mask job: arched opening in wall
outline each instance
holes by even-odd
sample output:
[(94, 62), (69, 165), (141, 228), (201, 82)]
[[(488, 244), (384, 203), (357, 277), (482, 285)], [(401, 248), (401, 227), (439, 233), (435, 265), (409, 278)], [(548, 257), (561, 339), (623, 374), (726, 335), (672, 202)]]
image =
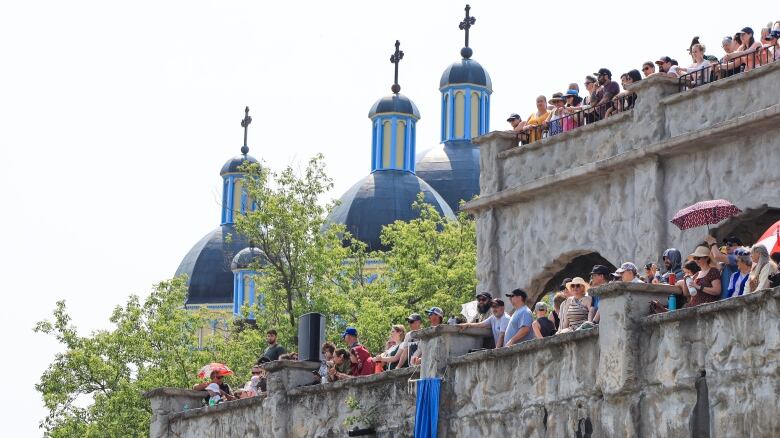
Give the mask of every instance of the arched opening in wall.
[(756, 208), (747, 208), (742, 213), (727, 220), (720, 226), (711, 230), (711, 234), (720, 242), (725, 238), (731, 236), (736, 236), (742, 241), (744, 245), (753, 245), (769, 227), (780, 219), (780, 208), (776, 207), (771, 207), (765, 204)]
[[(617, 269), (615, 265), (595, 251), (589, 250), (577, 250), (563, 254), (546, 266), (543, 271), (532, 280), (529, 292), (529, 304), (532, 305), (544, 297), (547, 302), (552, 303), (552, 296), (557, 293), (562, 282), (566, 278), (581, 277), (589, 282), (590, 273), (594, 265), (603, 265), (613, 271)], [(546, 295), (550, 295), (549, 300), (547, 299)]]

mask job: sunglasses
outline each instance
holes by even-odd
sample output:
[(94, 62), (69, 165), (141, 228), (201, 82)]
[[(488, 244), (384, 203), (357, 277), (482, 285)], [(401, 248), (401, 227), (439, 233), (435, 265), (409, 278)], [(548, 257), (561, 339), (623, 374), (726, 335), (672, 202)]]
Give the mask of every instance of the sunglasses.
[(649, 66), (646, 66), (642, 69), (646, 71), (647, 70), (653, 69)]
[(579, 288), (583, 286), (579, 284), (578, 284), (573, 284), (572, 283), (571, 288)]
[(705, 257), (694, 256), (693, 259), (694, 260), (696, 261), (704, 259)]

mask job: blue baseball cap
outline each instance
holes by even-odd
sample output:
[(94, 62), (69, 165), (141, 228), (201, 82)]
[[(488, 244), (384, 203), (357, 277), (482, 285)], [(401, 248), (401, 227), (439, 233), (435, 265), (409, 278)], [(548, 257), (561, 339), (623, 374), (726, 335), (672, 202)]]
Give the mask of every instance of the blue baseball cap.
[(358, 332), (356, 328), (352, 327), (348, 327), (342, 335), (342, 339), (349, 335), (357, 337), (358, 336)]
[(425, 312), (428, 316), (435, 314), (443, 318), (444, 314), (443, 310), (439, 307), (433, 307), (431, 308)]
[(578, 91), (573, 89), (570, 89), (566, 91), (565, 95), (566, 97), (571, 96), (572, 96), (578, 97)]

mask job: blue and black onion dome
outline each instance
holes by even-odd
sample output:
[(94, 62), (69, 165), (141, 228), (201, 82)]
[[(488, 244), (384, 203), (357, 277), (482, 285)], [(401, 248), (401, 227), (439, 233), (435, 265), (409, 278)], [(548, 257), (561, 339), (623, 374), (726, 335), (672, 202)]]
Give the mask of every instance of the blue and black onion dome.
[(263, 251), (255, 247), (247, 247), (238, 252), (233, 259), (231, 265), (231, 271), (236, 271), (253, 267), (253, 263), (258, 262), (262, 266), (267, 265), (268, 261)]
[(351, 187), (340, 199), (340, 204), (331, 212), (326, 221), (326, 226), (333, 224), (344, 224), (346, 228), (354, 237), (367, 244), (369, 250), (385, 250), (389, 248), (381, 244), (381, 231), (383, 226), (391, 224), (397, 220), (408, 221), (419, 217), (419, 211), (412, 208), (412, 204), (416, 201), (418, 194), (422, 191), (425, 202), (433, 205), (439, 213), (448, 218), (455, 219), (454, 214), (443, 198), (427, 183), (412, 173), (400, 170), (382, 170), (370, 174)]
[(488, 90), (492, 91), (492, 81), (487, 71), (476, 61), (464, 58), (450, 65), (443, 73), (440, 82), (440, 90), (450, 85), (465, 84), (472, 84), (486, 87)]
[(375, 115), (387, 113), (394, 113), (410, 115), (417, 119), (421, 117), (418, 109), (412, 100), (401, 94), (393, 94), (379, 99), (371, 108), (369, 114), (369, 118), (373, 118)]
[(435, 190), (447, 203), (452, 210), (457, 212), (461, 200), (469, 201), (480, 192), (479, 182), (480, 174), (480, 154), (479, 147), (467, 140), (450, 140), (425, 151), (418, 155), (415, 173)]
[(186, 304), (206, 304), (233, 303), (233, 273), (231, 269), (231, 265), (235, 255), (248, 246), (248, 242), (239, 235), (232, 224), (227, 224), (216, 228), (196, 243), (183, 259), (176, 272), (176, 276), (188, 274), (188, 295)]
[(220, 172), (220, 175), (223, 176), (230, 173), (240, 173), (240, 167), (246, 162), (253, 163), (258, 163), (258, 160), (251, 156), (247, 155), (239, 155), (228, 160), (223, 166)]

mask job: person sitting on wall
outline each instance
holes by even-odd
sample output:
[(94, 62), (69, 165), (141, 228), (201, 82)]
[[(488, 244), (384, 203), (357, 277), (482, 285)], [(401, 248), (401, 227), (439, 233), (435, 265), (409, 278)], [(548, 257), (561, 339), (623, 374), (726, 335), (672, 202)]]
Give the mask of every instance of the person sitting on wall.
[(709, 248), (705, 246), (698, 246), (694, 252), (690, 255), (696, 263), (700, 270), (691, 281), (687, 281), (684, 289), (687, 291), (687, 296), (690, 296), (690, 300), (685, 307), (690, 307), (720, 300), (721, 287), (720, 271), (715, 267), (715, 263), (710, 256), (711, 253)]
[(778, 268), (770, 258), (766, 247), (759, 245), (755, 245), (751, 248), (750, 253), (753, 264), (751, 269), (749, 281), (746, 287), (745, 293), (749, 293), (770, 287), (770, 278), (778, 273)]
[(587, 295), (588, 283), (584, 281), (581, 277), (575, 277), (571, 282), (567, 284), (567, 288), (571, 291), (572, 295), (564, 301), (561, 307), (561, 322), (558, 334), (570, 332), (575, 330), (587, 320), (592, 306), (592, 297)]
[(547, 312), (548, 308), (546, 303), (541, 301), (536, 303), (534, 307), (535, 311), (536, 320), (533, 321), (532, 325), (532, 329), (536, 339), (540, 339), (546, 337), (553, 336), (556, 332), (554, 323), (548, 317)]
[(209, 394), (204, 401), (208, 404), (210, 400), (214, 400), (215, 404), (224, 401), (236, 400), (229, 385), (223, 381), (223, 376), (217, 370), (211, 372), (209, 382), (204, 382), (194, 385), (192, 389), (196, 391), (208, 391)]
[(348, 351), (344, 349), (337, 349), (334, 353), (332, 363), (333, 361), (333, 366), (328, 368), (328, 380), (332, 382), (345, 379), (350, 378), (350, 371), (351, 365)]
[(737, 271), (732, 274), (726, 287), (724, 298), (729, 298), (741, 296), (746, 292), (748, 282), (750, 275), (752, 263), (749, 251), (740, 248), (734, 251), (732, 255), (736, 258), (737, 264)]
[(385, 365), (387, 370), (392, 370), (399, 367), (403, 367), (406, 363), (399, 363), (398, 359), (399, 359), (400, 349), (405, 338), (405, 329), (403, 325), (393, 325), (390, 332), (390, 337), (392, 345), (389, 345), (386, 351), (374, 357), (373, 359), (375, 363)]
[[(443, 320), (444, 314), (443, 310), (439, 307), (432, 307), (425, 312), (429, 318), (430, 327), (435, 327), (441, 324)], [(410, 361), (411, 365), (420, 365), (423, 352), (418, 347), (416, 351), (412, 356)]]
[(460, 325), (465, 328), (470, 327), (476, 327), (491, 328), (495, 348), (501, 348), (504, 344), (505, 333), (508, 327), (509, 319), (505, 312), (505, 305), (502, 299), (493, 299), (491, 302), (492, 315), (485, 320), (480, 322), (474, 322)]

